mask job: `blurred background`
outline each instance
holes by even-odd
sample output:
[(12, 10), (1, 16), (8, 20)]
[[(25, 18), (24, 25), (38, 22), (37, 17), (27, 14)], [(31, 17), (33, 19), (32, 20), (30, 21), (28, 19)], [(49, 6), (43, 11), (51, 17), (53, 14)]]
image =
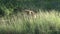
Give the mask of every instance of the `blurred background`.
[[(19, 8), (19, 11), (20, 9), (31, 9), (31, 10), (34, 10), (38, 12), (39, 9), (41, 9), (41, 10), (47, 10), (48, 12), (49, 10), (57, 10), (60, 11), (60, 0), (0, 0), (0, 14), (4, 15), (3, 14), (9, 14), (13, 12), (15, 12), (14, 9)], [(2, 14), (2, 13), (4, 13)]]

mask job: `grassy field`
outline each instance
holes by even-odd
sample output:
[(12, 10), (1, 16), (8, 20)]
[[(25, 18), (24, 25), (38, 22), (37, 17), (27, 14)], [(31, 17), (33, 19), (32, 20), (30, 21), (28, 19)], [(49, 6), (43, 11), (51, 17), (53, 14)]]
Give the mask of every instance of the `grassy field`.
[[(21, 13), (18, 13), (17, 15), (5, 16), (4, 17), (0, 17), (0, 34), (60, 34), (60, 13), (58, 13), (57, 11), (55, 12), (55, 10), (53, 10), (49, 12), (43, 12), (43, 11), (40, 11), (39, 13), (36, 14), (37, 17), (35, 18), (31, 16), (29, 17), (25, 15), (21, 15)], [(58, 15), (59, 14), (59, 15)]]

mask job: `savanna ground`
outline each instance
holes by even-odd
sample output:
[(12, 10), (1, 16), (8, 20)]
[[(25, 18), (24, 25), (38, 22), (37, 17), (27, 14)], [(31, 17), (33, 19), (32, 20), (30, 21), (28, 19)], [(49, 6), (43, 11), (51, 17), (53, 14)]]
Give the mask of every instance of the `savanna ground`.
[(47, 12), (40, 11), (36, 14), (36, 18), (32, 17), (33, 16), (28, 17), (28, 16), (24, 14), (25, 15), (21, 15), (21, 13), (18, 13), (15, 15), (8, 16), (0, 17), (0, 34), (60, 34), (60, 13), (58, 11), (52, 10), (49, 12), (45, 11)]

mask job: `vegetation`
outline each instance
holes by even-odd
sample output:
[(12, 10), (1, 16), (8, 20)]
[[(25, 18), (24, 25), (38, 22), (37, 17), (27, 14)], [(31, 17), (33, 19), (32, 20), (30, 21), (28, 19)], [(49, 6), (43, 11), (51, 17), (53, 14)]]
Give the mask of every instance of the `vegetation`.
[[(1, 14), (3, 11), (4, 15), (8, 15), (12, 13), (14, 10), (14, 9), (18, 7), (22, 9), (31, 9), (36, 11), (40, 9), (45, 10), (60, 10), (60, 0), (12, 0), (14, 1), (10, 0), (0, 0), (0, 12)], [(2, 9), (2, 12), (1, 11)]]
[(55, 10), (53, 10), (49, 13), (50, 12), (44, 12), (40, 10), (40, 12), (35, 15), (38, 17), (34, 18), (31, 16), (29, 17), (25, 15), (21, 15), (21, 13), (16, 14), (18, 15), (5, 16), (0, 18), (0, 34), (60, 34), (60, 15), (59, 17), (60, 13), (58, 16), (58, 12), (55, 12)]
[[(59, 13), (60, 9), (60, 0), (0, 0), (0, 34), (60, 34), (60, 11)], [(22, 15), (22, 11), (25, 9), (27, 9), (32, 10), (38, 13), (36, 13), (36, 18), (32, 17), (34, 16), (29, 16), (24, 13)]]

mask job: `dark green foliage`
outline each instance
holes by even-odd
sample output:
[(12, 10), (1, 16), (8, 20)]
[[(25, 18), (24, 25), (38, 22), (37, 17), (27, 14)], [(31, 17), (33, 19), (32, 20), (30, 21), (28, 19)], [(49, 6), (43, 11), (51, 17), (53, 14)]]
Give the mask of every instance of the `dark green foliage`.
[[(12, 0), (14, 1), (10, 0), (1, 0), (0, 2), (1, 6), (3, 4), (8, 8), (12, 8), (19, 7), (32, 8), (33, 7), (34, 8), (38, 7), (36, 8), (48, 8), (46, 9), (52, 8), (50, 9), (54, 8), (54, 9), (58, 7), (59, 4), (60, 6), (59, 2), (60, 4), (59, 0)], [(58, 5), (57, 6), (57, 4), (58, 4)]]
[(0, 9), (0, 16), (4, 16), (4, 11)]
[[(18, 7), (30, 9), (35, 10), (35, 11), (41, 9), (46, 10), (51, 10), (55, 9), (56, 10), (60, 10), (60, 0), (12, 0), (14, 1), (10, 0), (0, 0), (0, 7), (1, 7), (5, 8), (2, 6), (4, 6), (9, 10), (11, 9), (9, 8), (14, 9)], [(2, 10), (4, 11), (6, 10)], [(11, 10), (10, 12), (12, 12)], [(14, 12), (15, 12), (15, 11), (14, 10)], [(37, 11), (37, 12), (38, 12), (39, 11)], [(6, 12), (4, 12), (4, 13), (5, 13)]]

